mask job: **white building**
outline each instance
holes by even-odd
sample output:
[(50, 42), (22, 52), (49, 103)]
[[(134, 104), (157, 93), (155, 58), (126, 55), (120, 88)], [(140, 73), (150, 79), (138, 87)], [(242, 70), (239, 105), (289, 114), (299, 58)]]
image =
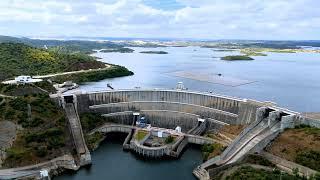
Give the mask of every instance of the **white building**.
[(44, 170), (40, 170), (40, 177), (43, 179), (49, 179), (49, 174), (47, 170), (43, 169)]
[(181, 127), (179, 126), (178, 125), (175, 129), (176, 132), (181, 133), (182, 131)]
[(183, 82), (178, 82), (177, 87), (176, 85), (176, 90), (186, 90), (185, 86), (184, 86)]
[(19, 76), (14, 79), (15, 80), (10, 80), (2, 82), (4, 84), (18, 84), (33, 83), (40, 82), (43, 80), (41, 79), (34, 79), (30, 76), (21, 75), (23, 76)]

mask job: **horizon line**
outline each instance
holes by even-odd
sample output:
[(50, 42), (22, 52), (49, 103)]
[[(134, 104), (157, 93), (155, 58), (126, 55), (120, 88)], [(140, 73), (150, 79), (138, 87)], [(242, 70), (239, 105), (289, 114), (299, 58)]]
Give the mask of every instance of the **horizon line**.
[(43, 40), (83, 40), (104, 41), (108, 41), (108, 39), (113, 40), (151, 40), (170, 41), (174, 41), (172, 40), (181, 41), (320, 41), (320, 39), (250, 39), (238, 38), (240, 39), (234, 38), (221, 38), (217, 39), (205, 38), (183, 38), (163, 37), (130, 37), (122, 36), (124, 37), (118, 36), (67, 36), (63, 35), (53, 36), (33, 36), (13, 35), (0, 35), (1, 36), (6, 36), (18, 38), (25, 38)]

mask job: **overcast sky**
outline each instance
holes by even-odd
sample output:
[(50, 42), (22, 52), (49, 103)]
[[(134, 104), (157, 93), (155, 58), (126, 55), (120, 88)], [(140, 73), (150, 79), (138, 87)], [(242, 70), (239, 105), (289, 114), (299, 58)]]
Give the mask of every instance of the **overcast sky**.
[(80, 0), (76, 1), (68, 0), (0, 0), (0, 35), (44, 37), (69, 36), (106, 37), (175, 38), (216, 39), (307, 39), (320, 40), (320, 0)]

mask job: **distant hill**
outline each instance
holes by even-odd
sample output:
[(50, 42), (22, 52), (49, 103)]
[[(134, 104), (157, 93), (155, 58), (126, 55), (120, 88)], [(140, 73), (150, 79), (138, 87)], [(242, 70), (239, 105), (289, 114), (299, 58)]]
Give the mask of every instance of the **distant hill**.
[[(33, 39), (22, 37), (20, 38), (0, 35), (0, 42), (6, 42), (23, 43), (34, 47), (43, 48), (46, 46), (47, 48), (66, 53), (79, 53), (79, 52), (88, 54), (93, 52), (93, 50), (102, 49), (106, 49), (106, 51), (123, 52), (123, 48), (128, 47), (165, 47), (164, 42), (171, 42), (170, 46), (181, 45), (181, 43), (173, 44), (180, 41), (175, 42), (174, 39), (164, 39), (130, 38), (105, 38), (73, 37), (75, 39), (82, 39), (80, 40), (55, 40)], [(196, 40), (190, 40), (186, 39), (182, 46), (188, 46), (199, 45), (203, 47), (210, 48), (238, 49), (247, 48), (262, 48), (285, 49), (298, 49), (302, 46), (307, 46), (320, 47), (320, 40), (304, 40), (290, 41), (254, 40), (210, 40), (206, 41)], [(131, 52), (129, 51), (124, 53)]]
[(49, 49), (53, 49), (61, 52), (68, 53), (80, 53), (78, 52), (89, 54), (89, 53), (93, 53), (92, 49), (112, 49), (121, 48), (125, 46), (108, 41), (94, 41), (72, 40), (42, 40), (38, 39), (20, 38), (13, 37), (7, 36), (0, 36), (0, 43), (6, 42), (19, 43), (23, 43), (27, 45), (40, 48), (44, 48), (45, 46)]
[(17, 42), (22, 42), (22, 38), (18, 38), (9, 36), (1, 36), (0, 34), (0, 43), (7, 42), (14, 42), (19, 43)]
[[(102, 68), (106, 66), (103, 62), (97, 61), (93, 57), (83, 54), (79, 53), (69, 54), (62, 52), (54, 50), (47, 50), (30, 46), (25, 44), (19, 43), (0, 43), (0, 81), (20, 75), (38, 75), (61, 72), (78, 70), (85, 69), (89, 69)], [(1, 41), (13, 41), (16, 39), (8, 37), (9, 38), (1, 38)]]

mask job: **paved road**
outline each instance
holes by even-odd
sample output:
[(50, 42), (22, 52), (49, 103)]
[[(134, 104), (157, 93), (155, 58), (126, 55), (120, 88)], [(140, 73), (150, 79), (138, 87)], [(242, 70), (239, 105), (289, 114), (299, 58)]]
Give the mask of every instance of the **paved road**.
[(10, 96), (2, 94), (0, 94), (0, 97), (8, 98), (12, 98), (12, 99), (16, 97), (12, 96)]
[(49, 171), (52, 169), (56, 169), (60, 167), (63, 168), (77, 170), (79, 167), (75, 165), (74, 159), (72, 155), (64, 155), (59, 157), (58, 157), (49, 161), (40, 163), (38, 164), (21, 167), (5, 169), (0, 169), (0, 179), (13, 179), (27, 177), (36, 178), (40, 176), (40, 170), (45, 169)]
[(40, 79), (43, 78), (48, 78), (57, 76), (66, 75), (81, 73), (90, 72), (100, 71), (108, 69), (112, 67), (111, 65), (106, 65), (106, 67), (104, 68), (94, 69), (84, 70), (74, 71), (59, 73), (51, 74), (36, 76), (32, 76), (32, 78)]

